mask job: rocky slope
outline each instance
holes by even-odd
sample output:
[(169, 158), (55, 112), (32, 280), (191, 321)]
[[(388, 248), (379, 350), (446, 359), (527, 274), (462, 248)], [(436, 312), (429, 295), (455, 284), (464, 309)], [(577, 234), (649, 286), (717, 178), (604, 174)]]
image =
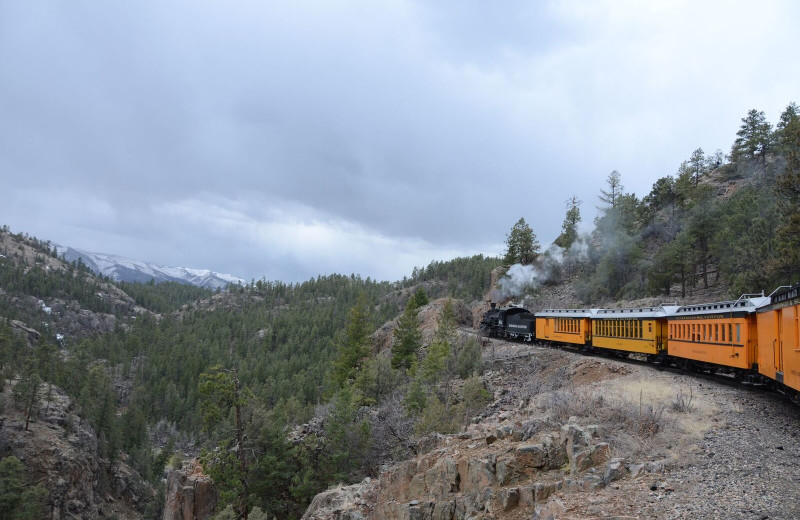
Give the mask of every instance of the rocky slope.
[[(137, 304), (134, 299), (116, 286), (88, 273), (77, 272), (75, 276), (81, 277), (86, 285), (95, 285), (97, 302), (105, 311), (93, 310), (85, 307), (71, 295), (61, 292), (48, 297), (39, 297), (26, 293), (9, 293), (0, 288), (0, 299), (7, 308), (13, 309), (17, 315), (18, 328), (34, 330), (62, 343), (75, 341), (85, 337), (112, 331), (117, 325), (126, 326), (128, 320), (150, 312)], [(69, 266), (60, 259), (45, 253), (48, 244), (7, 232), (0, 232), (0, 252), (3, 262), (15, 267), (21, 266), (27, 271), (31, 269), (43, 269), (46, 273), (56, 275), (67, 271)], [(40, 339), (29, 335), (28, 341)]]
[(790, 519), (800, 517), (799, 457), (800, 411), (771, 393), (745, 390), (719, 381), (693, 377), (636, 363), (591, 357), (548, 348), (496, 342), (494, 359), (485, 359), (492, 369), (484, 376), (496, 396), (492, 404), (458, 435), (436, 436), (429, 451), (385, 469), (379, 478), (319, 494), (306, 512), (304, 519), (415, 519), (674, 518)]
[(211, 518), (215, 511), (218, 499), (216, 491), (210, 478), (203, 473), (202, 468), (194, 459), (184, 463), (182, 468), (170, 471), (166, 483), (166, 498), (162, 520), (190, 520)]
[(155, 491), (123, 460), (111, 462), (99, 457), (97, 453), (98, 440), (93, 428), (75, 414), (75, 403), (57, 387), (41, 384), (39, 391), (39, 401), (35, 408), (37, 412), (25, 431), (25, 416), (13, 403), (12, 391), (15, 381), (7, 381), (2, 396), (5, 405), (0, 421), (0, 456), (14, 456), (21, 460), (26, 468), (28, 484), (42, 484), (48, 494), (46, 505), (48, 518), (59, 519), (111, 518), (134, 519), (151, 516), (157, 503)]

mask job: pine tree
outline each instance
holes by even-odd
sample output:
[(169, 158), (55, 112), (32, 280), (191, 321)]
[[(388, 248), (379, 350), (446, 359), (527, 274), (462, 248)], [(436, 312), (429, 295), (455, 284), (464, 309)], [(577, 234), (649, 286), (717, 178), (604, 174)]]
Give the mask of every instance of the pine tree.
[(577, 225), (581, 218), (579, 207), (582, 203), (575, 194), (566, 202), (567, 210), (564, 221), (562, 224), (562, 232), (554, 242), (557, 246), (567, 249), (571, 246), (577, 237)]
[(411, 367), (415, 360), (417, 351), (421, 348), (422, 337), (418, 321), (418, 301), (414, 298), (410, 298), (403, 314), (398, 321), (394, 334), (395, 341), (392, 347), (392, 367), (396, 369), (401, 368), (407, 370)]
[[(244, 430), (242, 419), (242, 408), (247, 402), (241, 389), (237, 371), (226, 370), (218, 365), (200, 375), (199, 392), (203, 399), (202, 403), (206, 428), (210, 430), (230, 414), (231, 409), (235, 412), (234, 418), (235, 444), (228, 450), (223, 450), (219, 453), (207, 454), (202, 458), (212, 477), (221, 489), (223, 498), (227, 500), (235, 500), (234, 508), (242, 519), (247, 520), (249, 511), (248, 494), (248, 463), (245, 455)], [(228, 445), (233, 444), (229, 438)]]
[(800, 131), (800, 108), (796, 103), (792, 102), (786, 108), (782, 114), (776, 127), (774, 139), (776, 148), (787, 155), (798, 147), (797, 136)]
[(354, 306), (350, 309), (343, 333), (338, 338), (338, 352), (337, 359), (333, 361), (332, 374), (332, 380), (337, 387), (341, 387), (349, 381), (353, 381), (370, 353), (370, 334), (372, 330), (366, 294), (361, 291)]
[(776, 283), (795, 283), (800, 281), (800, 128), (795, 133), (794, 149), (789, 153), (785, 170), (777, 179), (774, 191), (778, 202), (779, 223), (776, 232), (776, 247), (777, 253), (775, 259), (772, 263), (771, 269), (776, 277)]
[(625, 187), (621, 184), (621, 176), (617, 170), (613, 170), (607, 178), (608, 190), (601, 190), (600, 200), (605, 203), (610, 205), (613, 209), (617, 204), (622, 193)]
[(694, 185), (696, 188), (699, 184), (699, 180), (707, 172), (707, 162), (702, 148), (697, 148), (692, 154), (689, 160), (689, 166)]
[(771, 145), (771, 125), (766, 119), (765, 112), (751, 109), (745, 118), (742, 118), (742, 125), (737, 133), (737, 137), (732, 148), (731, 156), (734, 161), (756, 159), (760, 159), (765, 166), (766, 154)]
[(526, 222), (524, 218), (521, 218), (512, 228), (506, 239), (507, 248), (504, 260), (506, 265), (520, 264), (524, 265), (528, 265), (534, 262), (537, 258), (540, 252), (540, 246), (535, 235), (530, 227)]

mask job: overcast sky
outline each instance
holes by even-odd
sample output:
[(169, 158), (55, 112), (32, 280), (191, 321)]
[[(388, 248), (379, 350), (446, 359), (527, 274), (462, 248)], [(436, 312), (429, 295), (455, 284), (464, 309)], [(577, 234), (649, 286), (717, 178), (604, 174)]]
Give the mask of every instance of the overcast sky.
[(792, 1), (506, 1), (216, 1), (10, 0), (0, 2), (0, 224), (64, 245), (171, 265), (218, 270), (242, 277), (297, 281), (334, 272), (395, 280), (432, 261), (479, 253), (502, 254), (506, 232), (524, 216), (545, 247), (559, 234), (569, 196), (579, 196), (585, 224), (590, 224), (609, 171), (619, 170), (625, 190), (644, 197), (657, 178), (673, 173), (695, 148), (729, 151), (742, 118), (750, 108), (762, 109), (773, 124), (790, 101), (800, 102), (800, 56), (797, 37), (800, 3)]

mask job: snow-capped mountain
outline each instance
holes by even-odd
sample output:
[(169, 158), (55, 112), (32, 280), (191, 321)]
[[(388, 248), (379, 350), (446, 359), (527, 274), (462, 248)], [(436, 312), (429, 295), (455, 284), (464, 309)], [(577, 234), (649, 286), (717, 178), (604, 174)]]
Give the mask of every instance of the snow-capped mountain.
[(163, 266), (154, 263), (131, 259), (114, 255), (89, 252), (64, 246), (56, 245), (59, 255), (63, 254), (67, 261), (75, 261), (79, 258), (91, 269), (116, 281), (137, 282), (149, 282), (152, 278), (155, 282), (172, 281), (214, 289), (223, 288), (231, 284), (246, 283), (241, 279), (230, 274), (218, 273), (210, 270)]

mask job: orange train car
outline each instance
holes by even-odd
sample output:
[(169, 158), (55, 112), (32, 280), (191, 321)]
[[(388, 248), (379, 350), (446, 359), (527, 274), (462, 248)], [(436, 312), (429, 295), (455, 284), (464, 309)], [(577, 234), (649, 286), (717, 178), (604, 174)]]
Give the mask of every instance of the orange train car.
[(667, 355), (667, 317), (675, 313), (678, 307), (663, 305), (659, 307), (616, 309), (600, 309), (595, 312), (592, 318), (592, 346), (595, 348), (611, 350), (618, 352), (639, 353), (647, 355), (650, 361)]
[(800, 284), (777, 290), (770, 298), (770, 302), (757, 310), (757, 321), (758, 349), (757, 360), (759, 373), (775, 381), (779, 389), (788, 393), (794, 400), (800, 400)]
[(734, 301), (682, 306), (672, 315), (668, 317), (668, 354), (672, 357), (681, 358), (686, 368), (699, 368), (716, 372), (730, 373), (742, 378), (752, 373), (757, 361), (757, 333), (756, 310), (769, 301), (769, 297), (745, 295)]
[(536, 321), (536, 339), (559, 343), (582, 346), (588, 348), (591, 344), (591, 318), (595, 311), (588, 309), (551, 309), (535, 313)]

